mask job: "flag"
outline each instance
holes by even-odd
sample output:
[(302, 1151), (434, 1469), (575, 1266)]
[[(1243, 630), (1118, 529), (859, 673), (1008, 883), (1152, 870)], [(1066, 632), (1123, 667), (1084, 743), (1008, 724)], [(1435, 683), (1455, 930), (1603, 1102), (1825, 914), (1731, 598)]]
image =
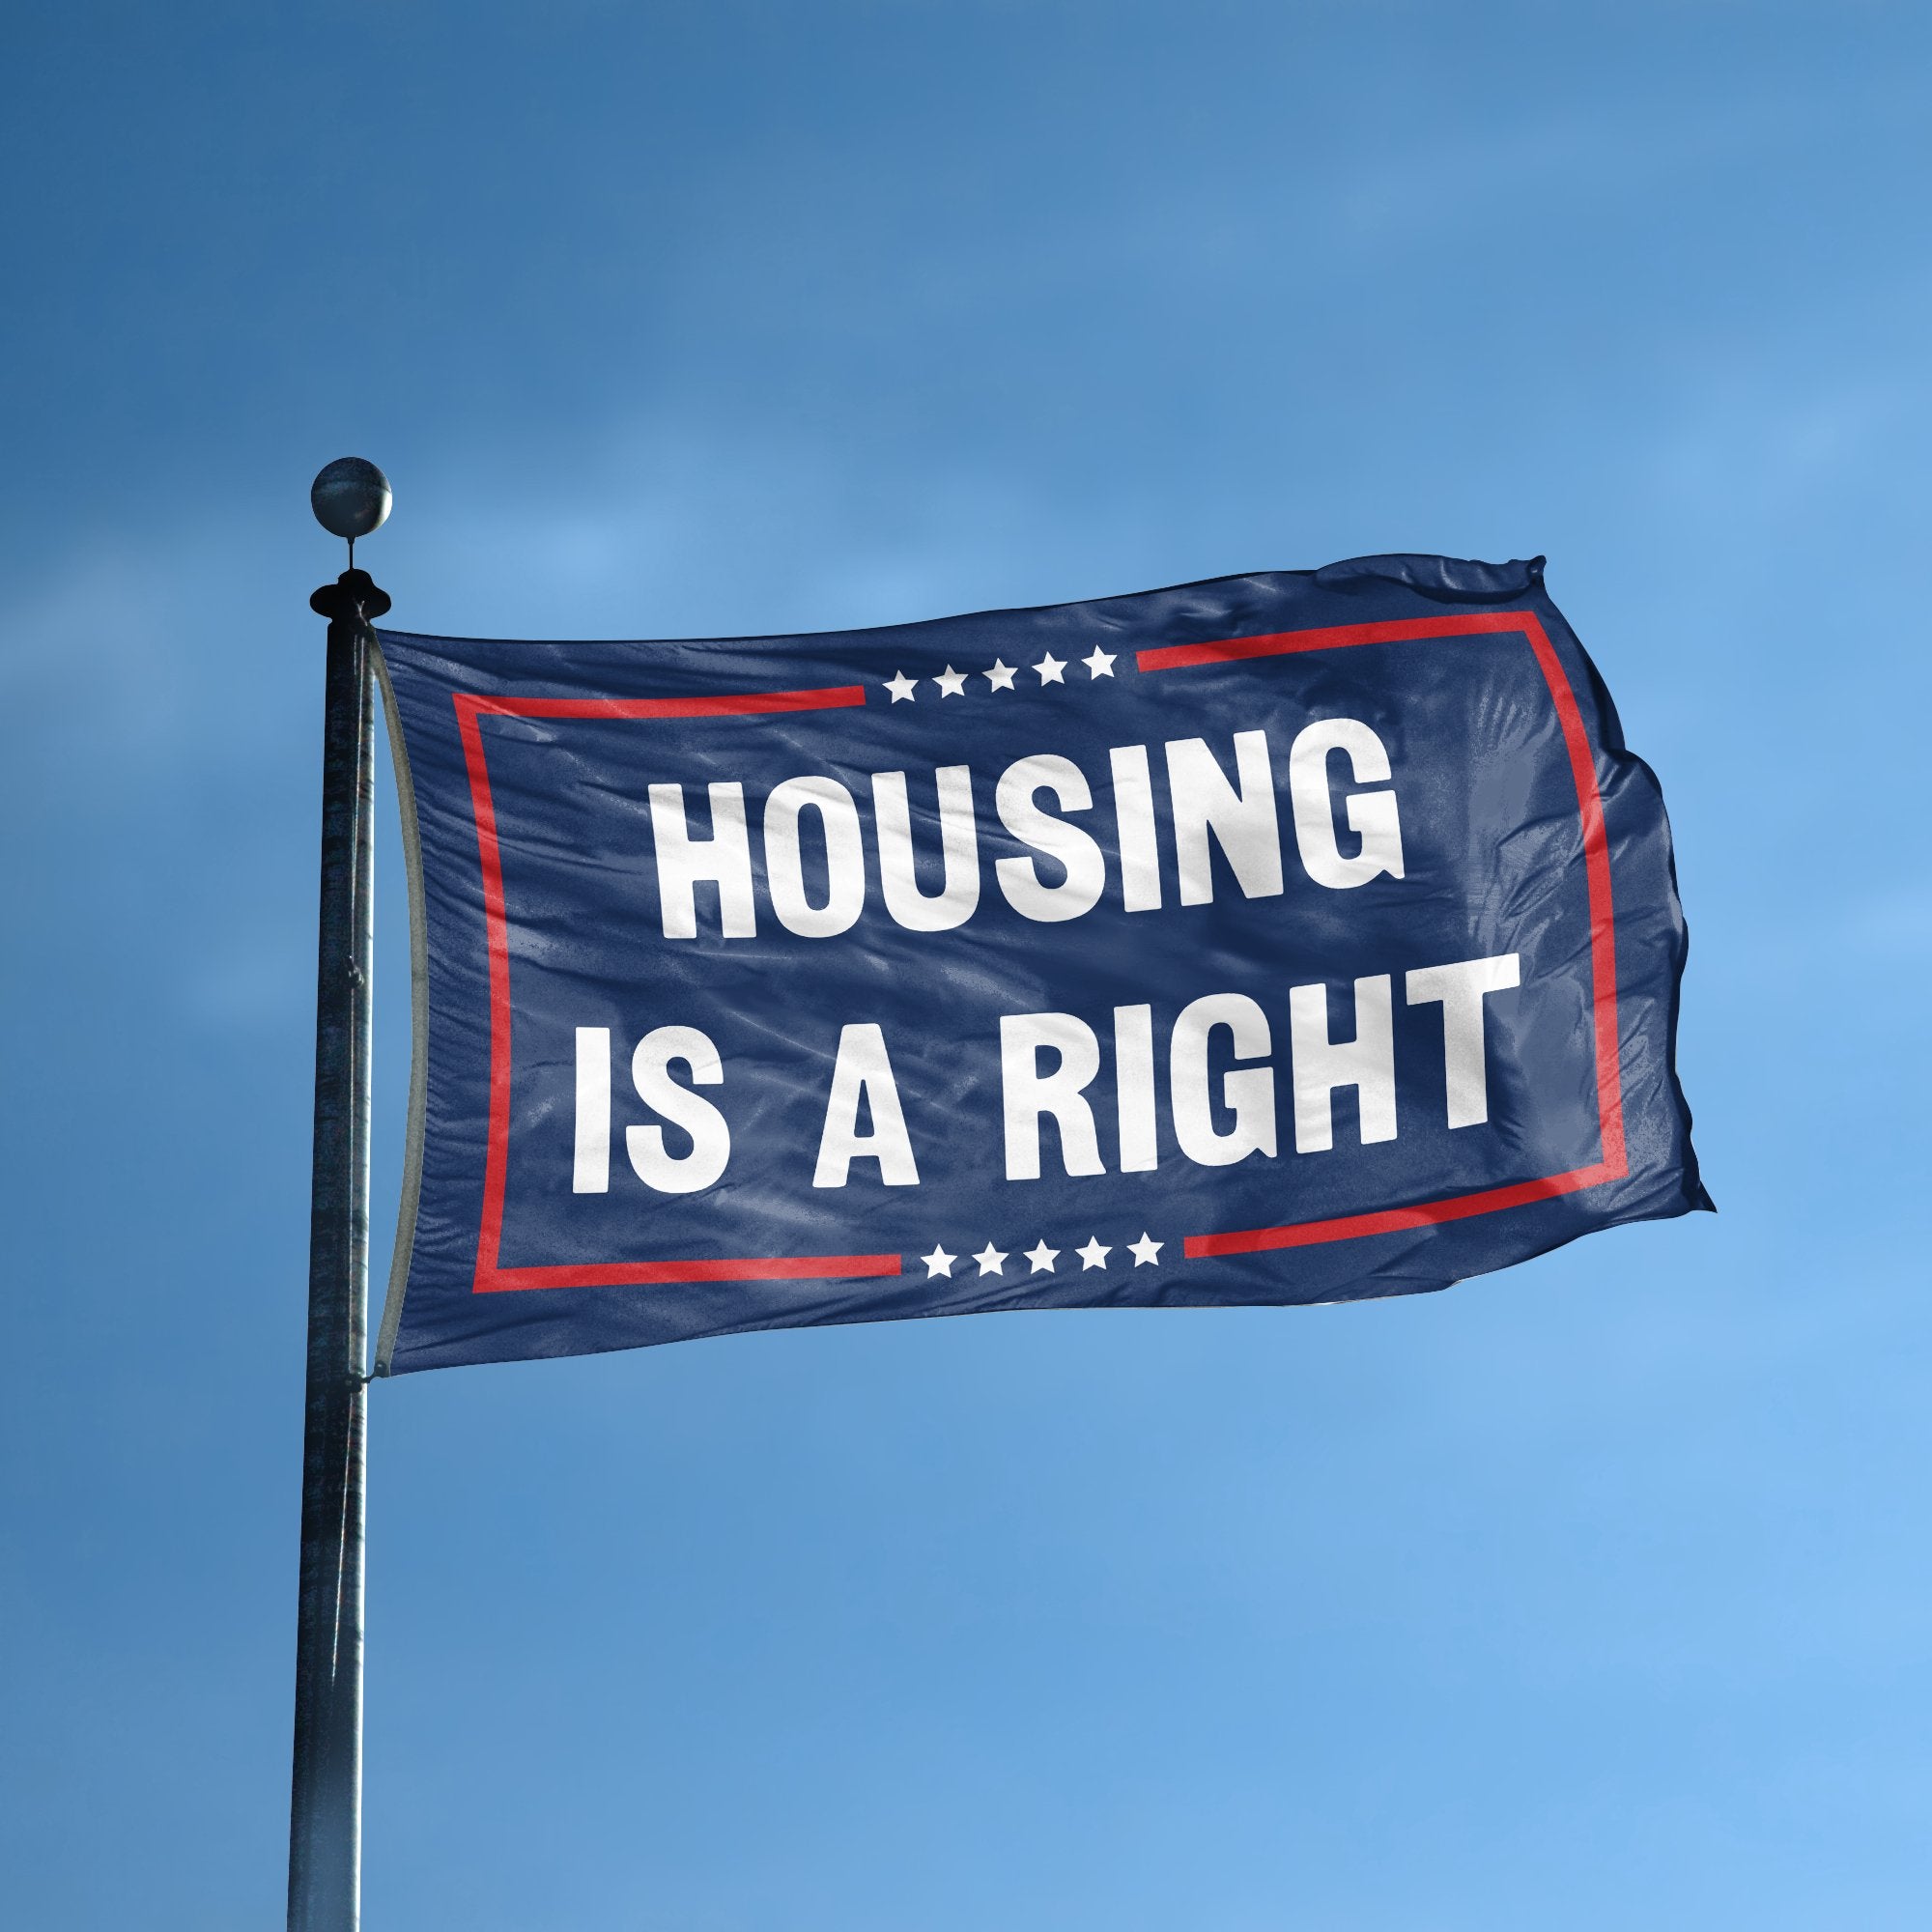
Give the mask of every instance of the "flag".
[(380, 633), (412, 890), (416, 1054), (402, 1226), (378, 1356), (381, 1373), (602, 1350), (764, 1328), (1021, 1309), (1321, 1303), (1437, 1289), (1615, 1224), (1705, 1208), (1673, 1055), (1685, 938), (1660, 786), (1625, 744), (1606, 690), (1544, 587), (1542, 567), (1398, 554), (1078, 603), (828, 635), (649, 642), (514, 642)]

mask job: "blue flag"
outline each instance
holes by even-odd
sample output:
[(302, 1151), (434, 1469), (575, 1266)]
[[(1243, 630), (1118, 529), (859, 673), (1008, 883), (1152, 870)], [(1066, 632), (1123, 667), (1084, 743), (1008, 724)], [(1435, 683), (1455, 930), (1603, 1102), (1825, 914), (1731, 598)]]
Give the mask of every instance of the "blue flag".
[(1437, 1289), (1613, 1224), (1705, 1208), (1672, 1054), (1685, 939), (1660, 787), (1630, 753), (1597, 673), (1528, 565), (1386, 555), (1109, 599), (852, 633), (668, 642), (506, 642), (381, 634), (413, 888), (417, 1048), (403, 1220), (378, 1360), (382, 1373), (634, 1347), (750, 1329), (1032, 1308), (1316, 1303)]

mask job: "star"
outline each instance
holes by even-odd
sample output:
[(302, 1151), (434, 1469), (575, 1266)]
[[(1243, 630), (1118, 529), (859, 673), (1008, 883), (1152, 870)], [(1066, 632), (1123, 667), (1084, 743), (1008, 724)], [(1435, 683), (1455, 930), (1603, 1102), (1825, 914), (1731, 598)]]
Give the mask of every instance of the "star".
[(951, 1277), (953, 1264), (957, 1257), (950, 1254), (939, 1244), (932, 1253), (921, 1258), (927, 1267), (929, 1280), (938, 1276)]
[(1048, 1247), (1042, 1238), (1033, 1250), (1025, 1251), (1025, 1256), (1031, 1264), (1030, 1273), (1051, 1272), (1057, 1261), (1060, 1250)]
[(967, 674), (958, 672), (949, 664), (944, 672), (931, 680), (939, 686), (943, 697), (963, 695)]
[(1139, 1241), (1127, 1244), (1135, 1259), (1135, 1265), (1158, 1265), (1157, 1255), (1166, 1243), (1152, 1239), (1145, 1231)]
[(1041, 660), (1032, 667), (1036, 671), (1042, 685), (1050, 683), (1064, 683), (1063, 674), (1066, 661), (1055, 659), (1049, 651)]
[(893, 679), (884, 681), (884, 686), (892, 695), (891, 701), (895, 703), (901, 701), (913, 701), (915, 696), (916, 681), (899, 672)]
[(1090, 669), (1090, 676), (1094, 679), (1104, 676), (1111, 678), (1117, 654), (1109, 654), (1102, 651), (1096, 646), (1093, 653), (1081, 661)]
[(1002, 660), (996, 659), (995, 665), (981, 675), (987, 677), (992, 691), (1012, 690), (1017, 668), (1007, 667)]
[(989, 1239), (983, 1250), (971, 1258), (979, 1264), (980, 1276), (1002, 1274), (1007, 1254), (994, 1248)]
[(1090, 1236), (1090, 1242), (1074, 1251), (1081, 1256), (1083, 1271), (1091, 1269), (1105, 1269), (1106, 1258), (1112, 1251), (1111, 1247), (1098, 1243), (1096, 1236)]

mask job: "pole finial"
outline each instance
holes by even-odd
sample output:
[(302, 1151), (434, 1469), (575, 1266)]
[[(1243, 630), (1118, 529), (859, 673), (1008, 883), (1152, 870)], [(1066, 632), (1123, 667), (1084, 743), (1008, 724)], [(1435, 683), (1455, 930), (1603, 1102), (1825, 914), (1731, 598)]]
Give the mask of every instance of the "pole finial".
[(311, 485), (311, 507), (318, 522), (327, 531), (349, 541), (351, 568), (354, 566), (354, 541), (374, 531), (388, 518), (392, 504), (392, 492), (386, 475), (375, 464), (358, 457), (344, 457), (326, 465)]

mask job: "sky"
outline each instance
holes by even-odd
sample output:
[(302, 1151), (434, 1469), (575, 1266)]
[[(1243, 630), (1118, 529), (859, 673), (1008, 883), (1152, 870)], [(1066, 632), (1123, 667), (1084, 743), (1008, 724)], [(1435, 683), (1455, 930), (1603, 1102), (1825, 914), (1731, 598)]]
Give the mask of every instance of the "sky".
[[(282, 1912), (299, 1470), (323, 627), (305, 601), (342, 563), (304, 500), (323, 462), (361, 453), (393, 478), (395, 516), (360, 552), (409, 630), (516, 637), (735, 635), (878, 624), (1396, 551), (1549, 558), (1548, 581), (1666, 791), (1691, 938), (1679, 1057), (1717, 1215), (1621, 1229), (1442, 1294), (1314, 1310), (1077, 1313), (788, 1332), (403, 1378), (372, 1390), (365, 1912), (368, 1924), (674, 1932), (1269, 1932), (1924, 1925), (1932, 1909), (1932, 1326), (1924, 1257), (1931, 885), (1923, 834), (1928, 488), (1932, 14), (1913, 5), (1066, 3), (118, 5), (87, 1), (10, 17), (0, 412), (1, 1204), (9, 1230), (0, 1447), (0, 1864), (20, 1925), (242, 1932)], [(391, 801), (379, 858), (377, 1245), (393, 1217), (408, 1063), (405, 915)]]

